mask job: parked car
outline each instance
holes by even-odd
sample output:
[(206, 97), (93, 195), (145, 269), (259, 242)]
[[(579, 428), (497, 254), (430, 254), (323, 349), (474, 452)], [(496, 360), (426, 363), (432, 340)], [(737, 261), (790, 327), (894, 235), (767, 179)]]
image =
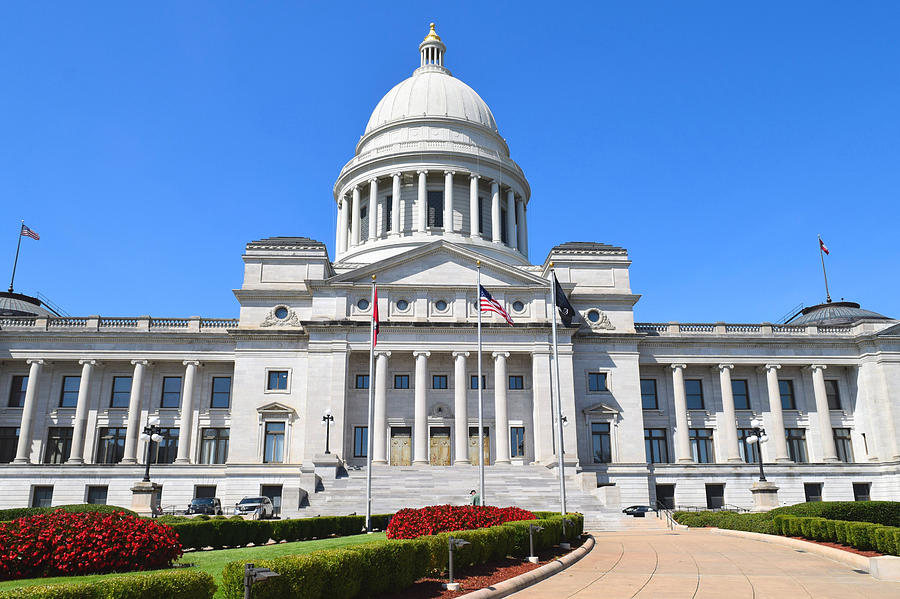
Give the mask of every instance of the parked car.
[(258, 512), (258, 519), (271, 518), (274, 516), (274, 506), (270, 498), (263, 496), (256, 496), (252, 497), (244, 497), (239, 503), (235, 504), (234, 515), (253, 515)]
[(657, 511), (651, 506), (643, 505), (635, 505), (624, 508), (622, 511), (624, 514), (636, 517), (644, 517), (647, 512), (653, 512)]
[(194, 514), (223, 515), (223, 512), (220, 499), (218, 498), (193, 498), (186, 511), (187, 515)]

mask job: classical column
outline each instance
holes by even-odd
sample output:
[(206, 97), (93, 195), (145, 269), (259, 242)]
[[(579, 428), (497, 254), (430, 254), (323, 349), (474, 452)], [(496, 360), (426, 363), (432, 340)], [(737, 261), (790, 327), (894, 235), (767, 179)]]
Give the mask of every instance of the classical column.
[(400, 225), (401, 221), (401, 204), (400, 200), (401, 190), (401, 173), (393, 173), (392, 178), (392, 215), (391, 230), (393, 235), (400, 235), (401, 233)]
[(507, 377), (507, 364), (508, 352), (494, 352), (492, 355), (495, 361), (494, 371), (495, 425), (495, 440), (496, 454), (495, 463), (510, 463), (510, 458), (507, 393), (508, 384)]
[(138, 443), (141, 411), (141, 394), (143, 387), (143, 377), (145, 369), (148, 363), (146, 360), (134, 360), (130, 363), (134, 366), (128, 411), (126, 437), (123, 457), (120, 463), (127, 464), (133, 464), (137, 463), (137, 447)]
[(375, 240), (379, 232), (377, 215), (378, 193), (378, 184), (377, 179), (374, 178), (369, 181), (370, 187), (369, 194), (368, 217), (368, 238), (371, 242)]
[(816, 409), (818, 415), (821, 441), (823, 453), (824, 462), (838, 462), (831, 421), (824, 376), (825, 365), (811, 365), (809, 368), (812, 374), (812, 378)]
[(468, 426), (467, 397), (466, 362), (469, 352), (453, 352), (454, 364), (454, 420), (455, 428), (454, 443), (455, 455), (454, 464), (469, 464), (468, 453)]
[(781, 397), (778, 379), (778, 370), (782, 366), (774, 364), (766, 364), (764, 368), (766, 373), (770, 413), (770, 424), (767, 428), (768, 437), (774, 442), (776, 462), (791, 462), (788, 455), (783, 416)]
[(417, 223), (416, 230), (420, 232), (425, 232), (427, 225), (427, 170), (417, 171), (418, 177)]
[(191, 463), (191, 446), (193, 418), (194, 381), (199, 361), (184, 361), (185, 371), (183, 396), (181, 410), (181, 414), (179, 434), (179, 440), (176, 463), (186, 464)]
[(723, 412), (719, 432), (721, 436), (725, 461), (739, 463), (741, 462), (738, 444), (735, 411), (731, 378), (731, 372), (734, 364), (719, 364), (718, 369), (722, 394)]
[(361, 218), (360, 213), (360, 191), (357, 185), (352, 188), (352, 210), (351, 233), (351, 239), (350, 244), (356, 246), (360, 244), (360, 222)]
[(387, 428), (386, 408), (387, 398), (388, 360), (392, 352), (383, 352), (376, 353), (376, 361), (374, 401), (373, 430), (368, 433), (372, 435), (373, 446), (372, 459), (373, 464), (387, 464), (386, 452), (387, 440), (386, 436)]
[(528, 240), (527, 217), (527, 208), (524, 198), (522, 200), (522, 217), (520, 225), (520, 239), (522, 243), (523, 251), (522, 249), (523, 253), (527, 258), (528, 254)]
[(516, 209), (515, 192), (510, 188), (507, 192), (507, 236), (508, 246), (512, 248), (517, 248), (518, 245), (516, 229), (517, 225), (516, 218)]
[(14, 463), (21, 464), (30, 464), (33, 421), (36, 408), (39, 379), (44, 361), (39, 359), (31, 359), (26, 361), (30, 366), (21, 422), (16, 454)]
[(480, 228), (479, 191), (478, 187), (479, 175), (472, 174), (470, 178), (470, 237), (475, 238), (480, 236), (479, 230)]
[(690, 451), (689, 430), (688, 419), (683, 371), (687, 366), (684, 364), (672, 364), (673, 380), (674, 401), (676, 421), (676, 427), (674, 435), (675, 461), (678, 463), (692, 463), (693, 459)]
[(491, 183), (491, 207), (492, 229), (492, 242), (498, 243), (502, 242), (500, 214), (500, 193), (499, 184), (496, 180)]
[(445, 232), (451, 232), (454, 230), (453, 225), (453, 178), (456, 172), (452, 171), (445, 171), (444, 200), (444, 224), (443, 228)]
[(430, 355), (429, 351), (417, 351), (412, 353), (416, 359), (415, 372), (414, 428), (414, 463), (423, 464), (429, 464), (428, 445), (427, 402), (427, 360)]
[(79, 464), (83, 463), (84, 444), (84, 438), (88, 412), (90, 381), (93, 369), (96, 364), (96, 360), (80, 360), (79, 362), (82, 366), (82, 371), (79, 386), (75, 416), (72, 444), (70, 456), (66, 463), (75, 464)]
[(524, 219), (524, 198), (519, 198), (516, 202), (516, 214), (517, 236), (517, 250), (524, 255), (527, 255), (527, 250), (525, 246)]

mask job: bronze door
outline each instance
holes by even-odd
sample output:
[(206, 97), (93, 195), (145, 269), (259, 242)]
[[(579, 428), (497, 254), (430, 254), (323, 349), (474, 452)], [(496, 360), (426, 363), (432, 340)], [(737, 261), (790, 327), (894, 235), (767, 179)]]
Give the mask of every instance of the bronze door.
[(395, 466), (407, 466), (411, 464), (411, 427), (391, 427), (390, 460), (390, 465)]
[[(469, 427), (468, 457), (472, 465), (479, 465), (478, 446), (478, 427)], [(490, 445), (489, 428), (484, 426), (483, 433), (483, 457), (485, 466), (490, 464)]]
[(430, 430), (430, 464), (433, 466), (449, 466), (451, 462), (450, 445), (450, 427), (432, 427)]

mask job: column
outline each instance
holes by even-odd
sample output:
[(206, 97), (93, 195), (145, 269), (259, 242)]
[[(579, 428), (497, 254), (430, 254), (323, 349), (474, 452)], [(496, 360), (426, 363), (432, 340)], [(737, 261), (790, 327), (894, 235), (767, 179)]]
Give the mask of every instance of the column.
[(782, 366), (774, 364), (768, 364), (764, 366), (766, 373), (768, 394), (770, 410), (770, 423), (767, 429), (769, 439), (773, 441), (775, 449), (775, 462), (791, 462), (788, 455), (783, 416), (781, 398), (777, 372)]
[(416, 231), (425, 232), (427, 225), (427, 173), (426, 169), (421, 171), (417, 171), (418, 177), (417, 221)]
[(453, 171), (445, 171), (444, 200), (444, 224), (443, 228), (445, 232), (453, 232), (453, 177), (456, 173)]
[(351, 237), (350, 244), (353, 246), (357, 246), (360, 242), (360, 222), (361, 218), (360, 213), (360, 191), (357, 185), (352, 188), (352, 209), (351, 232)]
[(687, 366), (684, 364), (672, 364), (675, 413), (676, 417), (676, 426), (674, 436), (675, 459), (676, 463), (692, 463), (693, 459), (690, 450), (688, 416), (687, 411), (683, 371)]
[(416, 359), (415, 374), (414, 433), (413, 462), (417, 464), (429, 464), (428, 445), (427, 404), (427, 360), (430, 355), (429, 351), (417, 351), (412, 353)]
[(387, 430), (386, 407), (387, 397), (388, 362), (391, 352), (376, 352), (376, 359), (375, 383), (374, 401), (373, 430), (368, 433), (372, 435), (373, 446), (372, 459), (372, 464), (387, 464), (387, 440), (386, 436)]
[(184, 361), (185, 369), (184, 385), (179, 434), (179, 442), (176, 463), (185, 464), (191, 463), (191, 445), (193, 421), (193, 411), (194, 381), (197, 369), (200, 363), (197, 361)]
[(500, 216), (500, 192), (498, 182), (494, 181), (491, 184), (491, 207), (492, 229), (492, 242), (499, 243), (502, 241)]
[(34, 416), (36, 410), (37, 396), (39, 385), (39, 381), (44, 361), (39, 359), (31, 359), (26, 361), (30, 366), (21, 423), (16, 455), (13, 463), (22, 464), (30, 464), (30, 460), (32, 440), (32, 432)]
[(722, 440), (721, 447), (724, 452), (724, 461), (738, 463), (742, 462), (738, 445), (735, 410), (731, 378), (733, 364), (718, 364), (720, 383), (722, 394), (723, 412), (718, 431)]
[(371, 242), (375, 240), (379, 232), (377, 215), (378, 193), (378, 186), (377, 179), (374, 178), (369, 181), (370, 185), (369, 194), (368, 217), (368, 238)]
[(134, 360), (130, 363), (134, 365), (127, 420), (127, 427), (125, 445), (123, 456), (121, 463), (126, 464), (133, 464), (137, 463), (137, 447), (140, 434), (141, 398), (141, 394), (143, 387), (143, 377), (145, 369), (148, 363), (146, 360)]
[(518, 251), (527, 257), (527, 251), (525, 247), (524, 220), (524, 199), (520, 198), (516, 201), (517, 244)]
[(824, 462), (838, 462), (830, 415), (830, 409), (828, 404), (824, 378), (825, 365), (811, 365), (809, 368), (812, 375), (813, 387), (815, 399), (816, 409), (819, 421), (819, 426)]
[(523, 253), (527, 258), (528, 254), (528, 239), (527, 216), (527, 207), (524, 198), (522, 200), (522, 217), (520, 227), (520, 240), (522, 241)]
[(90, 381), (93, 369), (96, 364), (96, 360), (80, 360), (79, 362), (82, 366), (75, 416), (72, 444), (70, 453), (70, 457), (67, 462), (71, 464), (79, 464), (83, 463), (84, 445), (84, 438), (87, 421), (89, 398)]
[(518, 244), (516, 230), (517, 225), (516, 218), (515, 192), (510, 188), (507, 192), (507, 232), (508, 246), (512, 248), (517, 248)]
[(472, 174), (470, 178), (470, 237), (475, 238), (480, 237), (479, 229), (480, 229), (479, 191), (478, 187), (479, 181), (479, 175)]
[(393, 235), (401, 235), (400, 222), (401, 224), (401, 204), (400, 200), (401, 190), (401, 173), (393, 173), (392, 178), (392, 218), (391, 229)]
[(466, 369), (466, 362), (469, 352), (453, 352), (454, 364), (454, 423), (455, 427), (454, 444), (455, 455), (454, 464), (469, 464), (468, 453), (468, 428), (467, 395), (468, 383)]
[(494, 352), (492, 355), (495, 361), (494, 369), (495, 373), (494, 389), (495, 411), (495, 440), (496, 454), (495, 463), (510, 463), (507, 390), (508, 386), (507, 375), (507, 358), (511, 355), (507, 352)]

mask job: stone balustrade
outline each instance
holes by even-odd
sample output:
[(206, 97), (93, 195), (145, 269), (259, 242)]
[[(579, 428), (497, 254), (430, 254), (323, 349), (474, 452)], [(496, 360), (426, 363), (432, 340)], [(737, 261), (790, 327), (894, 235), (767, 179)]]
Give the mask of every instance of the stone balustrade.
[(228, 329), (237, 328), (239, 324), (239, 319), (221, 318), (165, 318), (137, 317), (31, 317), (9, 316), (0, 318), (0, 329), (9, 330), (28, 329), (51, 330), (117, 330), (128, 329), (146, 331), (150, 330), (159, 331), (198, 331), (225, 333)]
[(635, 332), (652, 335), (669, 336), (709, 334), (742, 335), (757, 335), (761, 336), (776, 335), (854, 335), (854, 326), (781, 325), (765, 323), (756, 324), (696, 323), (685, 323), (671, 322), (669, 323), (635, 323)]

